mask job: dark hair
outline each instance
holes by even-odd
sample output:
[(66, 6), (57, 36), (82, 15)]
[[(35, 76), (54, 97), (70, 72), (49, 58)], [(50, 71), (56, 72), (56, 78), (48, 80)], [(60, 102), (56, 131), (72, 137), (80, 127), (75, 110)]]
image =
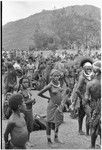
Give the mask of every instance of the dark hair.
[(2, 59), (3, 64), (5, 62), (3, 58)]
[(21, 58), (17, 56), (16, 59), (17, 63), (20, 63), (21, 59)]
[(14, 68), (12, 64), (10, 63), (8, 63), (7, 66), (8, 69)]
[(29, 85), (30, 88), (30, 82), (29, 78), (25, 75), (19, 80), (19, 84), (18, 91), (19, 91), (23, 82), (23, 79), (28, 79)]
[(22, 104), (23, 101), (22, 100), (23, 98), (21, 94), (14, 94), (10, 97), (9, 102), (9, 107), (14, 111), (18, 110), (18, 106)]
[(29, 78), (25, 75), (20, 79), (21, 80), (19, 81), (21, 85), (23, 81), (23, 79), (28, 79), (29, 84), (30, 82)]
[(20, 65), (21, 60), (19, 59), (17, 59), (17, 63), (19, 63)]
[(29, 56), (28, 61), (30, 58), (33, 62), (33, 57), (31, 56)]
[(80, 63), (80, 67), (83, 67), (86, 62), (88, 62), (92, 64), (93, 64), (93, 62), (92, 58), (89, 58), (85, 57), (81, 59)]
[(66, 89), (66, 94), (70, 94), (71, 93), (71, 89), (69, 88)]
[(13, 93), (7, 92), (5, 100), (6, 99), (7, 101), (7, 97), (10, 96), (11, 98), (12, 94)]
[(101, 75), (101, 70), (98, 68), (94, 69), (93, 67), (93, 71), (96, 73), (97, 71), (97, 76), (100, 75)]

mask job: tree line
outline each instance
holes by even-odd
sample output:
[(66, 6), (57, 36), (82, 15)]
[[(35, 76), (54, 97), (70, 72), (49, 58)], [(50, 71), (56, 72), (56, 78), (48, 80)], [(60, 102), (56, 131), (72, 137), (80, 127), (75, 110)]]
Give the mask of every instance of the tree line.
[(94, 49), (100, 49), (101, 45), (101, 25), (100, 21), (96, 19), (91, 17), (91, 14), (88, 16), (84, 14), (83, 16), (76, 13), (73, 8), (71, 15), (66, 15), (66, 9), (64, 8), (59, 11), (55, 10), (52, 11), (52, 17), (51, 24), (49, 32), (44, 31), (39, 23), (36, 24), (36, 28), (35, 28), (33, 37), (34, 43), (34, 45), (30, 45), (29, 48), (30, 50), (37, 49), (49, 49), (51, 50), (63, 48), (61, 49), (71, 49), (72, 45), (74, 44), (79, 49), (82, 45), (86, 50), (89, 46), (90, 49), (96, 48)]

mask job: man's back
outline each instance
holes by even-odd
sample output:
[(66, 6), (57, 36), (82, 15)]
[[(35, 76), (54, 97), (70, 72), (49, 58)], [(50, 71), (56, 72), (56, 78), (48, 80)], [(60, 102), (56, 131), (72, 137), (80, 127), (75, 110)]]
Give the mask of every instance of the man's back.
[(101, 98), (101, 81), (97, 79), (92, 79), (94, 80), (90, 81), (89, 85), (87, 86), (89, 86), (89, 90), (91, 97), (91, 98), (96, 100), (100, 98)]

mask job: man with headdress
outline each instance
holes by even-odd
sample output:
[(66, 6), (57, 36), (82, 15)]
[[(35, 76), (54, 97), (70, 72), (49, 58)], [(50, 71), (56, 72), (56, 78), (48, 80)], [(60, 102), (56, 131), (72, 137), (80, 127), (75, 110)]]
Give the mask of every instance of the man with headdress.
[(90, 118), (91, 122), (90, 125), (91, 123), (91, 148), (95, 148), (95, 144), (97, 136), (100, 135), (101, 138), (101, 127), (100, 123), (101, 115), (101, 61), (95, 61), (97, 62), (93, 63), (93, 70), (95, 74), (95, 75), (94, 79), (87, 84), (86, 89), (85, 99), (86, 103), (89, 101), (90, 101), (90, 105), (91, 109), (92, 118)]
[(84, 96), (86, 91), (86, 87), (87, 83), (91, 80), (92, 74), (92, 65), (93, 61), (89, 58), (85, 58), (81, 61), (80, 66), (81, 68), (82, 66), (82, 71), (81, 71), (77, 85), (75, 89), (75, 90), (74, 94), (75, 92), (79, 98), (75, 98), (74, 103), (73, 101), (72, 107), (76, 108), (75, 107), (75, 106), (78, 102), (78, 117), (79, 133), (81, 135), (85, 134), (84, 133), (82, 130), (83, 118), (85, 117), (85, 113), (87, 115), (86, 118), (86, 135), (89, 135), (89, 124), (90, 108), (88, 104), (87, 107), (84, 100)]

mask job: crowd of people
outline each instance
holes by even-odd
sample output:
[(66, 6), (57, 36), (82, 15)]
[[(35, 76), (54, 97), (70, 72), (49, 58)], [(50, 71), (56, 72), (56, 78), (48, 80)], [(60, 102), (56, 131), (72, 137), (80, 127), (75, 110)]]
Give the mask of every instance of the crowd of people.
[[(47, 113), (46, 118), (46, 127), (47, 143), (50, 147), (54, 147), (51, 138), (51, 129), (53, 129), (55, 133), (54, 140), (55, 143), (64, 143), (59, 140), (58, 134), (59, 132), (59, 127), (63, 121), (63, 112), (66, 107), (66, 111), (70, 111), (72, 119), (76, 115), (78, 118), (78, 124), (79, 128), (78, 131), (81, 136), (85, 133), (82, 131), (83, 119), (86, 115), (86, 135), (91, 137), (91, 148), (95, 148), (96, 139), (99, 134), (101, 139), (101, 127), (100, 123), (101, 115), (101, 107), (100, 109), (101, 97), (101, 54), (97, 52), (96, 53), (90, 52), (86, 55), (80, 50), (76, 53), (70, 54), (66, 51), (62, 52), (59, 56), (55, 51), (51, 54), (46, 57), (44, 57), (43, 53), (37, 54), (39, 55), (34, 56), (33, 53), (22, 57), (22, 55), (20, 56), (11, 57), (5, 52), (2, 56), (2, 75), (4, 79), (4, 85), (2, 89), (2, 94), (4, 95), (3, 114), (3, 119), (8, 119), (8, 123), (4, 134), (5, 148), (8, 149), (25, 149), (26, 145), (30, 143), (30, 134), (34, 129), (34, 125), (33, 106), (36, 102), (34, 97), (32, 95), (31, 90), (38, 90), (38, 96), (43, 98), (48, 99)], [(49, 91), (49, 97), (44, 94), (47, 91)], [(10, 135), (10, 141), (9, 138), (9, 133)]]

